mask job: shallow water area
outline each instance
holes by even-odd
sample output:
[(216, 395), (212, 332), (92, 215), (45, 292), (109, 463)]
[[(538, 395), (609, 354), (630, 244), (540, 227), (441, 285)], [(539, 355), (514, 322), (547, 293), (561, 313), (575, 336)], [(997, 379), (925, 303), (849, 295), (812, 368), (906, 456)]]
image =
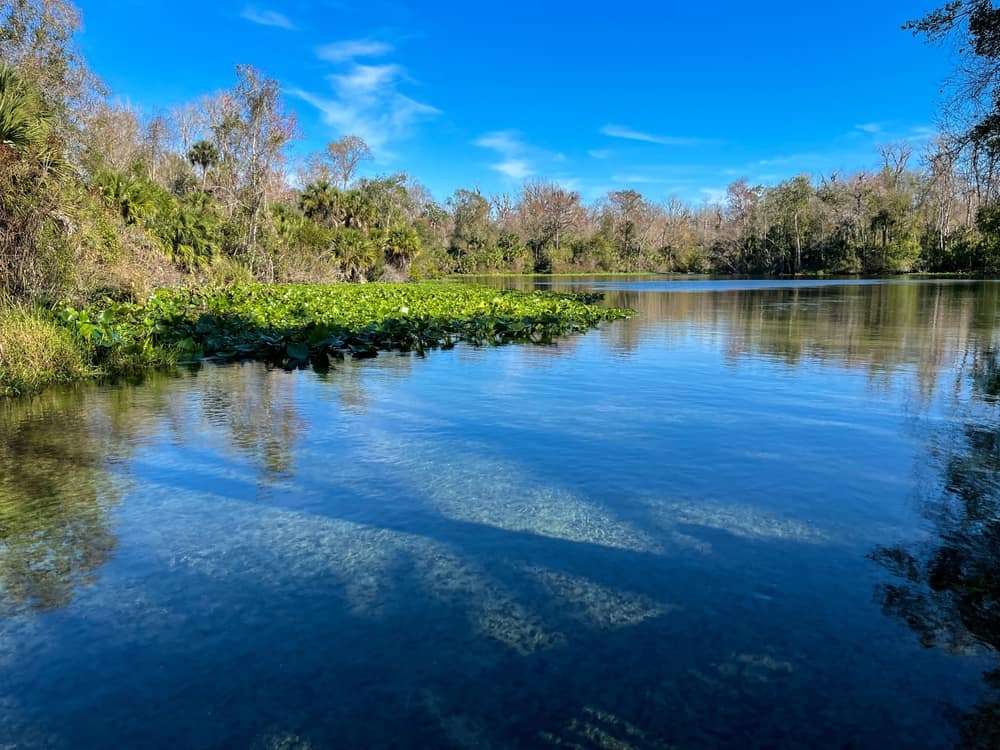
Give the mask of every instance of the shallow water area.
[(214, 365), (109, 386), (86, 386), (0, 404), (0, 748), (679, 747), (952, 747), (971, 736), (988, 737), (1000, 708), (985, 673), (995, 670), (998, 624), (991, 606), (1000, 539), (1000, 370), (997, 346), (1000, 283), (951, 280), (718, 281), (631, 277), (496, 277), (496, 286), (604, 291), (608, 304), (636, 308), (638, 316), (548, 345), (455, 349), (339, 363), (328, 373), (274, 370), (257, 363)]

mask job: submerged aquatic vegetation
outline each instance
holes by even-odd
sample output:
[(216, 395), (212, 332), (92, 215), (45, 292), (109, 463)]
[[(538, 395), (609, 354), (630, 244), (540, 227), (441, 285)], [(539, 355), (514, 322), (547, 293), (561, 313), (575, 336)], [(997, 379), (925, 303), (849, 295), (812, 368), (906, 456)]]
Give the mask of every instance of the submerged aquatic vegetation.
[(150, 352), (171, 352), (183, 358), (210, 356), (224, 359), (263, 358), (290, 368), (311, 364), (317, 368), (329, 367), (330, 358), (375, 356), (380, 350), (418, 351), (453, 346), (458, 340), (486, 346), (518, 342), (550, 343), (557, 336), (588, 330), (601, 322), (630, 316), (631, 311), (600, 306), (600, 295), (505, 291), (453, 283), (290, 285), (244, 284), (225, 289), (162, 289), (142, 304), (108, 302), (82, 310), (66, 309), (61, 320), (105, 358), (135, 351), (140, 360), (148, 358)]

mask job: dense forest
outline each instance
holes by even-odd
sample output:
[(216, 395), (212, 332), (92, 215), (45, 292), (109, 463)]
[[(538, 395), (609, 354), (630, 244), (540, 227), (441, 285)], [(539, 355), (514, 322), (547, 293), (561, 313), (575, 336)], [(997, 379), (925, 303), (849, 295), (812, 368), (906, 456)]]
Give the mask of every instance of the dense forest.
[(0, 13), (0, 286), (9, 297), (35, 299), (136, 298), (157, 287), (197, 281), (312, 281), (398, 279), (485, 272), (647, 271), (758, 274), (928, 272), (994, 272), (1000, 269), (1000, 209), (997, 204), (1000, 117), (994, 94), (999, 53), (997, 13), (989, 2), (952, 3), (908, 28), (932, 39), (950, 37), (953, 30), (972, 41), (965, 49), (967, 79), (941, 135), (921, 150), (908, 143), (886, 144), (876, 156), (879, 168), (852, 174), (800, 175), (769, 187), (734, 181), (722, 202), (692, 205), (673, 199), (658, 203), (633, 190), (619, 190), (588, 206), (578, 193), (551, 182), (531, 181), (515, 195), (488, 195), (462, 188), (441, 204), (410, 175), (358, 176), (371, 151), (360, 138), (347, 134), (306, 159), (292, 158), (290, 149), (298, 135), (295, 119), (284, 107), (279, 84), (251, 66), (237, 68), (233, 87), (164, 113), (139, 112), (118, 102), (86, 65), (73, 42), (81, 17), (68, 0), (3, 0)]

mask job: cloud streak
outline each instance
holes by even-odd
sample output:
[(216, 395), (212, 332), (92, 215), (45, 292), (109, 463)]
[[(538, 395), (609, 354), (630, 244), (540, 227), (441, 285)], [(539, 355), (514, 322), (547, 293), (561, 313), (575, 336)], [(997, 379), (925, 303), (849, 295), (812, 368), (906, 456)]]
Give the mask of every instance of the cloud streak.
[(658, 135), (636, 130), (627, 126), (608, 124), (601, 128), (600, 132), (606, 136), (614, 138), (668, 146), (691, 146), (712, 144), (718, 142), (708, 139), (678, 136)]
[(890, 123), (870, 122), (856, 125), (849, 135), (860, 137), (870, 136), (885, 142), (900, 141), (914, 143), (921, 143), (931, 140), (937, 136), (940, 131), (929, 125), (911, 125), (907, 127), (901, 128), (899, 123)]
[(475, 141), (475, 145), (495, 152), (501, 157), (500, 161), (490, 165), (491, 169), (509, 178), (516, 180), (524, 180), (536, 173), (534, 163), (529, 157), (530, 147), (524, 142), (516, 131), (494, 131), (483, 135)]
[(321, 46), (317, 50), (317, 55), (320, 59), (335, 63), (351, 61), (358, 58), (379, 57), (389, 54), (394, 50), (393, 46), (385, 42), (368, 39), (357, 39), (355, 40), (345, 40)]
[(341, 71), (327, 76), (333, 95), (319, 94), (299, 88), (290, 89), (288, 93), (315, 107), (320, 113), (322, 120), (340, 135), (352, 134), (363, 138), (378, 158), (384, 160), (391, 157), (390, 143), (409, 137), (417, 124), (440, 114), (439, 110), (432, 105), (415, 100), (400, 91), (400, 83), (406, 80), (406, 70), (398, 64), (371, 65), (354, 62), (356, 57), (388, 54), (392, 47), (380, 42), (351, 40), (324, 46), (316, 51), (320, 59), (346, 62)]
[(534, 170), (531, 164), (524, 160), (516, 159), (511, 159), (491, 165), (491, 168), (500, 173), (515, 180), (522, 180), (535, 174)]
[[(500, 160), (491, 164), (489, 168), (515, 181), (521, 181), (568, 161), (564, 154), (539, 148), (526, 142), (517, 130), (499, 130), (485, 133), (473, 142), (475, 146), (495, 152)], [(558, 182), (573, 182), (572, 178), (550, 175)]]
[(689, 179), (658, 176), (639, 174), (616, 174), (611, 177), (612, 182), (626, 184), (674, 185), (691, 181)]
[(252, 6), (247, 6), (241, 12), (241, 17), (246, 20), (259, 25), (278, 28), (286, 30), (295, 30), (296, 26), (287, 16), (275, 11), (256, 8)]

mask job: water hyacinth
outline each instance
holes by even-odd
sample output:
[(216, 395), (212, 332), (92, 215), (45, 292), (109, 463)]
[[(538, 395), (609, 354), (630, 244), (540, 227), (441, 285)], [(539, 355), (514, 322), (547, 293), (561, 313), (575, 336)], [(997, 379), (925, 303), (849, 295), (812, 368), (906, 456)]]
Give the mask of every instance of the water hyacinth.
[(482, 287), (446, 283), (378, 284), (286, 285), (246, 284), (224, 289), (170, 289), (158, 291), (142, 304), (108, 302), (84, 310), (66, 309), (62, 320), (97, 348), (171, 349), (184, 359), (210, 356), (223, 359), (262, 358), (290, 368), (311, 364), (320, 368), (329, 366), (330, 358), (375, 356), (381, 350), (415, 351), (452, 346), (460, 340), (481, 346), (518, 342), (549, 343), (557, 336), (586, 331), (602, 322), (630, 316), (632, 311), (600, 306), (601, 295), (503, 291)]

